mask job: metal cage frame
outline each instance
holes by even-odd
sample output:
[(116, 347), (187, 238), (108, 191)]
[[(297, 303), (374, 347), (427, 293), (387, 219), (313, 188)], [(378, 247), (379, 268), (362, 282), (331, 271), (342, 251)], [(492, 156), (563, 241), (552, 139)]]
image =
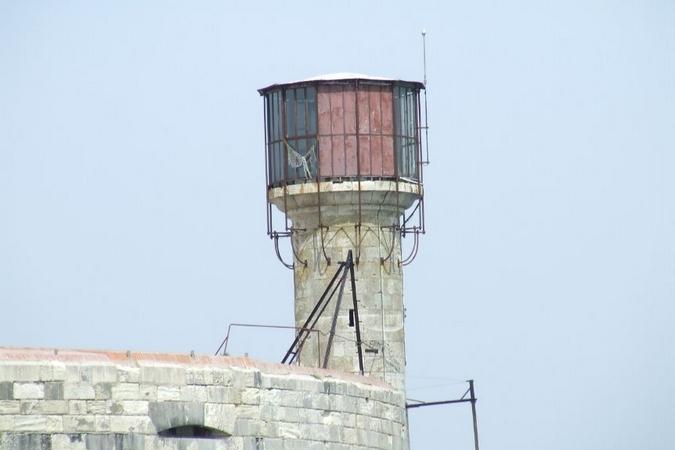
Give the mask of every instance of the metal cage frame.
[[(421, 93), (426, 89), (423, 83), (397, 80), (358, 79), (320, 80), (303, 81), (285, 84), (275, 84), (259, 90), (264, 99), (263, 117), (265, 133), (266, 212), (267, 234), (273, 240), (277, 257), (286, 268), (294, 269), (296, 261), (306, 266), (307, 261), (301, 261), (293, 244), (293, 234), (301, 230), (292, 227), (287, 211), (288, 185), (303, 183), (315, 183), (317, 194), (317, 213), (323, 239), (323, 230), (328, 228), (321, 219), (321, 182), (330, 181), (357, 181), (358, 219), (355, 225), (357, 233), (357, 242), (360, 246), (361, 208), (361, 181), (368, 180), (396, 181), (396, 202), (399, 206), (400, 183), (415, 183), (420, 194), (408, 215), (405, 211), (398, 217), (397, 223), (381, 228), (392, 230), (392, 235), (401, 238), (412, 235), (414, 240), (410, 254), (399, 261), (400, 266), (410, 264), (415, 258), (419, 249), (419, 235), (426, 233), (423, 187), (423, 168), (429, 161), (422, 156), (428, 153), (428, 141), (422, 138), (428, 130), (426, 107), (422, 108)], [(356, 100), (356, 152), (357, 176), (321, 176), (320, 171), (321, 152), (319, 147), (318, 100), (315, 102), (317, 122), (315, 134), (289, 137), (286, 128), (286, 90), (313, 86), (318, 94), (318, 87), (332, 85), (349, 86), (354, 88), (354, 94), (358, 100), (359, 89), (364, 86), (387, 87), (391, 89), (392, 99), (392, 116), (396, 115), (394, 91), (398, 87), (412, 88), (414, 95), (415, 124), (414, 128), (416, 175), (415, 180), (400, 176), (396, 139), (408, 139), (410, 136), (396, 135), (397, 130), (393, 130), (392, 137), (394, 141), (393, 162), (394, 172), (393, 176), (361, 176), (359, 139), (359, 108)], [(279, 182), (273, 182), (272, 174), (270, 146), (269, 111), (270, 94), (280, 92), (282, 106), (279, 110), (284, 143), (289, 139), (314, 139), (316, 147), (316, 173), (311, 177), (299, 182), (295, 179), (288, 180), (289, 152), (283, 151), (283, 179)], [(275, 188), (283, 188), (284, 219), (282, 227), (278, 229), (274, 221), (273, 205), (269, 198), (269, 191)], [(279, 248), (279, 238), (289, 238), (293, 257), (292, 264), (284, 261)], [(321, 239), (323, 255), (328, 265), (332, 264)], [(395, 244), (392, 238), (392, 247), (387, 257), (381, 259), (381, 264), (391, 258)], [(357, 247), (355, 261), (358, 266), (360, 251)], [(394, 116), (391, 124), (395, 124)], [(331, 157), (334, 151), (331, 147)]]

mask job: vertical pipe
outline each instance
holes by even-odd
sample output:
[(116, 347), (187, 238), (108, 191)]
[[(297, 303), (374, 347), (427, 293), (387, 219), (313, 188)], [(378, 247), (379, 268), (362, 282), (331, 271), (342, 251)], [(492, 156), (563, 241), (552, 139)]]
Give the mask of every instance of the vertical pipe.
[(474, 389), (474, 380), (468, 380), (469, 384), (470, 396), (472, 410), (473, 428), (474, 438), (475, 450), (479, 450), (478, 435), (477, 421), (476, 410), (476, 401)]
[(268, 112), (269, 104), (268, 95), (264, 95), (264, 112), (263, 116), (264, 120), (264, 129), (265, 151), (265, 167), (266, 185), (265, 189), (266, 205), (267, 233), (270, 237), (272, 232), (271, 215), (271, 205), (268, 196), (268, 191), (271, 185), (269, 172), (271, 166), (270, 162), (269, 141), (268, 122), (269, 118)]
[(355, 114), (355, 133), (357, 160), (357, 170), (358, 202), (358, 221), (355, 228), (356, 236), (356, 264), (358, 264), (360, 260), (361, 248), (361, 235), (362, 213), (361, 186), (361, 179), (362, 177), (360, 165), (360, 152), (359, 115), (359, 107), (358, 103), (359, 85), (359, 81), (355, 79), (354, 90)]
[(285, 231), (289, 231), (289, 223), (287, 203), (288, 167), (288, 148), (286, 122), (286, 89), (282, 89), (281, 92), (280, 112), (281, 124), (281, 131), (284, 147), (283, 145), (284, 152), (283, 150), (284, 173), (283, 171), (284, 178), (283, 182), (284, 202)]
[(354, 313), (355, 327), (357, 352), (358, 354), (359, 371), (361, 375), (364, 375), (363, 358), (361, 342), (360, 326), (357, 301), (354, 268), (353, 258), (351, 249), (348, 253), (347, 263), (349, 267), (350, 272), (352, 296)]

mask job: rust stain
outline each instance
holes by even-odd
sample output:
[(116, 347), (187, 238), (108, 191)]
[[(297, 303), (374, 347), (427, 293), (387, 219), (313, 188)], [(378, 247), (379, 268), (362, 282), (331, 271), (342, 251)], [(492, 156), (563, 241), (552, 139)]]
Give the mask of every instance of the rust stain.
[(395, 176), (393, 128), (393, 96), (389, 87), (360, 85), (357, 93), (355, 85), (343, 86), (328, 85), (318, 87), (317, 93), (318, 109), (319, 173), (320, 177)]
[(349, 380), (363, 384), (385, 388), (389, 388), (388, 384), (378, 379), (342, 372), (337, 370), (285, 365), (284, 364), (265, 362), (245, 357), (215, 356), (181, 354), (95, 350), (46, 349), (42, 348), (16, 348), (0, 347), (0, 363), (24, 362), (45, 363), (50, 361), (61, 362), (93, 362), (123, 364), (146, 363), (157, 363), (178, 365), (222, 367), (230, 367), (257, 370), (267, 373), (286, 375), (305, 375), (323, 377), (330, 377), (343, 380)]

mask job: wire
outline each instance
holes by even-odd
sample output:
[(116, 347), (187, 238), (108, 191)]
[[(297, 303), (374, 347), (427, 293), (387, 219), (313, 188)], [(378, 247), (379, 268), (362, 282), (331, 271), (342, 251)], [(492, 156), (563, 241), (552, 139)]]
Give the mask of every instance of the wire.
[[(426, 390), (436, 389), (441, 387), (456, 386), (460, 384), (458, 383), (444, 383), (446, 384), (441, 384), (429, 385), (413, 388), (408, 388), (407, 391), (410, 392), (414, 392)], [(465, 382), (461, 384), (466, 384), (466, 382)]]

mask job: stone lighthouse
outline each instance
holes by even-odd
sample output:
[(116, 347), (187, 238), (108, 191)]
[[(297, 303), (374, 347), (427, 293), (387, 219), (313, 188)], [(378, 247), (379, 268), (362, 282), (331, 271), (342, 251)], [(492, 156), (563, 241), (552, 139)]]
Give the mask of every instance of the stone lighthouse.
[[(360, 372), (355, 343), (363, 348), (361, 359), (364, 375), (380, 378), (401, 391), (405, 388), (405, 362), (403, 268), (416, 254), (419, 235), (424, 232), (423, 197), (420, 91), (424, 89), (423, 83), (351, 74), (332, 74), (289, 83), (271, 85), (258, 91), (264, 98), (268, 220), (268, 232), (275, 241), (277, 255), (294, 273), (296, 327), (302, 327), (335, 273), (338, 264), (352, 251), (361, 342), (354, 339), (354, 306), (343, 301), (334, 318), (328, 314), (318, 320), (297, 361), (303, 366), (318, 366), (329, 339), (333, 346), (325, 364), (327, 368), (354, 373)], [(289, 238), (292, 261), (284, 261), (279, 250), (279, 238)], [(411, 251), (402, 254), (402, 239), (409, 235)]]

